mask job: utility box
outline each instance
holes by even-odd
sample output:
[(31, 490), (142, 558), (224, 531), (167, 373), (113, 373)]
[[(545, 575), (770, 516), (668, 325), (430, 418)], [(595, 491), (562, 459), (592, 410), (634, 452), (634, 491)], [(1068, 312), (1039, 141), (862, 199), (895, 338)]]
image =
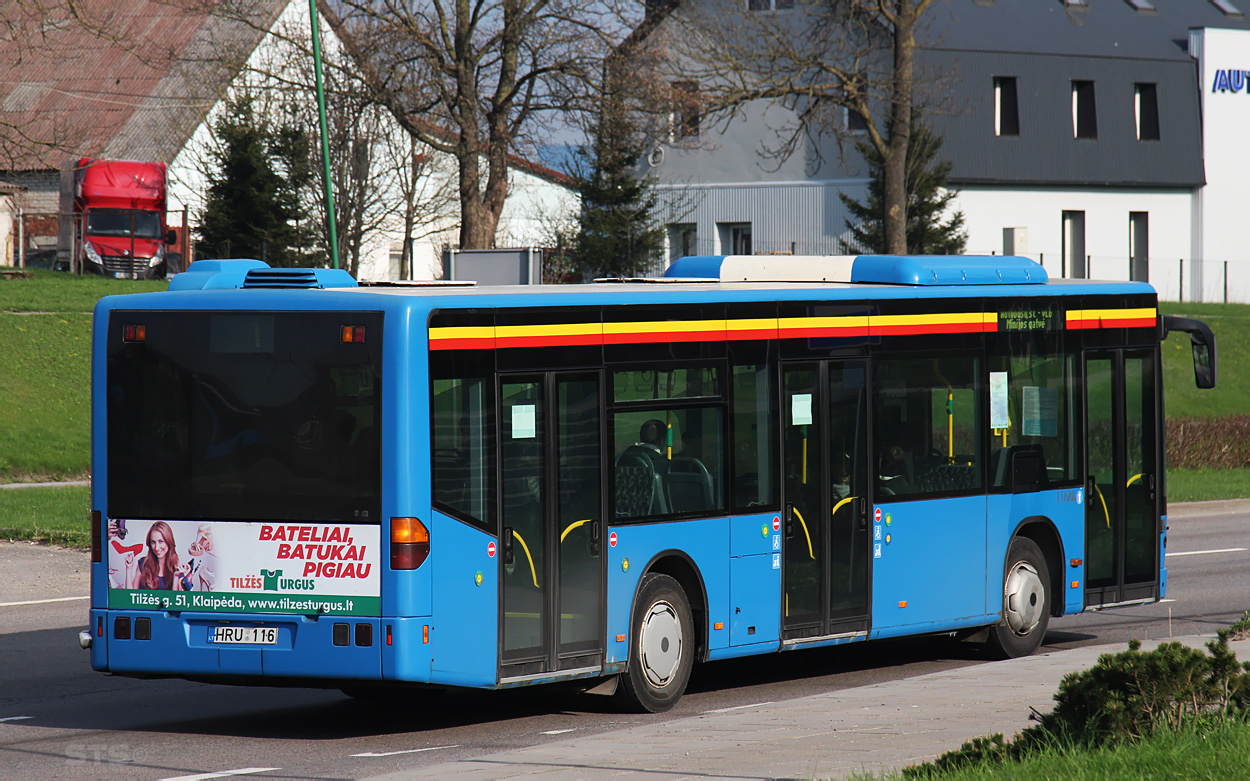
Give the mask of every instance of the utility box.
[(443, 257), (443, 279), (451, 281), (474, 281), (481, 285), (534, 285), (542, 283), (542, 251), (537, 248), (517, 248), (512, 249), (464, 250), (450, 249), (445, 251)]
[(1024, 227), (1003, 228), (1003, 254), (1014, 256), (1027, 256), (1028, 252), (1028, 229)]

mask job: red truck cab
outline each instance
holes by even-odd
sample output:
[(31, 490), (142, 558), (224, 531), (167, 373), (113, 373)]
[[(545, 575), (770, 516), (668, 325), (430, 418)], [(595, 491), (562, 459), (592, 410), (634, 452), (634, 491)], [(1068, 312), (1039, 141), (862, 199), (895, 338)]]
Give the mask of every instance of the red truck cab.
[(83, 271), (116, 278), (159, 279), (166, 276), (166, 246), (174, 241), (166, 227), (167, 196), (166, 165), (161, 162), (115, 161), (80, 158), (75, 172), (74, 211), (81, 224), (81, 259)]

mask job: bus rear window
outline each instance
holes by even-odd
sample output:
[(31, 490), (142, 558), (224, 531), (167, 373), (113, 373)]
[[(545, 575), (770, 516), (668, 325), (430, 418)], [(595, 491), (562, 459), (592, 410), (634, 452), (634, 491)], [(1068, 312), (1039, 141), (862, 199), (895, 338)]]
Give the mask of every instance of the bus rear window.
[[(380, 461), (382, 314), (357, 312), (116, 312), (110, 315), (107, 382), (108, 513), (111, 517), (320, 522), (377, 522), (380, 515)], [(366, 342), (345, 342), (341, 336), (344, 324), (364, 327)]]

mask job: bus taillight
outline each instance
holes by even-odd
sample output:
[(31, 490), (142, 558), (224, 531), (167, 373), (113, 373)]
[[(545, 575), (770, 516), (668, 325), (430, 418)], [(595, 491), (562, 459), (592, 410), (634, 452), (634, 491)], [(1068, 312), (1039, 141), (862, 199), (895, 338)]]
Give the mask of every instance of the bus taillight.
[(410, 570), (418, 568), (427, 558), (430, 550), (429, 531), (417, 517), (391, 518), (391, 569), (396, 570)]
[(102, 549), (101, 512), (94, 509), (91, 513), (91, 560), (93, 563), (102, 561)]

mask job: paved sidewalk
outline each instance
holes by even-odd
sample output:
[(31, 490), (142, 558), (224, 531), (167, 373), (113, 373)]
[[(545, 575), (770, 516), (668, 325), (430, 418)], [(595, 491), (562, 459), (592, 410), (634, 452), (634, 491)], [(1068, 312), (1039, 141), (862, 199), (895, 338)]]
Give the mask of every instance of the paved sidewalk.
[[(999, 732), (1010, 736), (1029, 725), (1030, 708), (1044, 713), (1052, 709), (1054, 693), (1065, 674), (1091, 667), (1102, 653), (1126, 649), (1126, 643), (1090, 647), (970, 667), (869, 686), (660, 723), (442, 764), (382, 777), (389, 779), (426, 778), (484, 779), (530, 777), (549, 779), (605, 778), (636, 774), (651, 779), (684, 778), (749, 779), (842, 777), (854, 772), (897, 770), (956, 748), (969, 738)], [(1231, 644), (1240, 659), (1250, 658), (1250, 639)], [(1179, 638), (1200, 648), (1210, 637)]]

